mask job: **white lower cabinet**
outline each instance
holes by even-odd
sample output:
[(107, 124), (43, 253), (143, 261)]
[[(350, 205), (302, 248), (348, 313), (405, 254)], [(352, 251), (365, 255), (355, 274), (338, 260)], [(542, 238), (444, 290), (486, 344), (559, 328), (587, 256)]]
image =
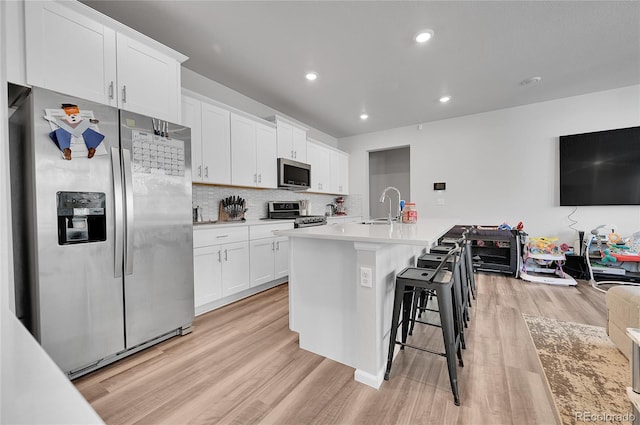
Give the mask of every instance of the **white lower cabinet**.
[(222, 298), (222, 264), (220, 260), (221, 256), (220, 245), (216, 246), (209, 246), (194, 249), (194, 296), (196, 306), (203, 305), (217, 300)]
[(194, 234), (194, 294), (196, 310), (202, 306), (250, 288), (250, 277), (248, 268), (249, 256), (248, 226), (239, 227), (195, 229)]
[(285, 223), (281, 224), (277, 224), (257, 226), (251, 226), (250, 231), (250, 253), (251, 287), (253, 287), (287, 276), (289, 272), (288, 256), (289, 252), (289, 241), (287, 237), (279, 237), (273, 236), (273, 231), (289, 229), (293, 228), (293, 223)]
[(293, 222), (254, 225), (227, 226), (223, 225), (195, 228), (193, 237), (194, 251), (194, 293), (196, 314), (200, 314), (270, 287), (267, 285), (252, 292), (246, 290), (286, 277), (289, 269), (289, 238), (273, 236), (273, 231), (293, 228)]
[(242, 291), (250, 287), (249, 276), (249, 271), (247, 265), (249, 258), (249, 243), (247, 241), (221, 245), (222, 281), (222, 296), (226, 297)]
[(276, 279), (288, 276), (289, 272), (289, 237), (277, 237), (275, 239), (274, 278)]
[(251, 288), (270, 281), (274, 279), (274, 267), (275, 245), (274, 238), (267, 238), (265, 239), (253, 240), (250, 242), (251, 282)]

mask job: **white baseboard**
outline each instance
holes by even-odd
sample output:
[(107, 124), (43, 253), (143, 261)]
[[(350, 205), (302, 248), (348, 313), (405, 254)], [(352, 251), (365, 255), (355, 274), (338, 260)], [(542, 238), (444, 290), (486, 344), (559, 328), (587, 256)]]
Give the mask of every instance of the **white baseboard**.
[(384, 368), (375, 375), (369, 373), (358, 369), (355, 370), (354, 375), (354, 380), (374, 388), (379, 389), (384, 379), (384, 372), (385, 372)]

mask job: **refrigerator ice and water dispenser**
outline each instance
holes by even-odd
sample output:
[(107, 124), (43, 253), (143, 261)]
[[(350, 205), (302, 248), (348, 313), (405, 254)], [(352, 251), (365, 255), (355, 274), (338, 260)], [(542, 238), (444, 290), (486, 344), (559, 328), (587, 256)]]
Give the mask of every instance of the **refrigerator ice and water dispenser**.
[(105, 241), (106, 235), (105, 194), (97, 192), (57, 192), (58, 240), (59, 245)]

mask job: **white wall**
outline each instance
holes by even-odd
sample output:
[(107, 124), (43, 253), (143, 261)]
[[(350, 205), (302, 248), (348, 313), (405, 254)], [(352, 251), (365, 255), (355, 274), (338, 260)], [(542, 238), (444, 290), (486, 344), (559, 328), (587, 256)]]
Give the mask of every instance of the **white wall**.
[[(559, 207), (559, 190), (558, 137), (564, 135), (640, 125), (640, 85), (618, 89), (423, 124), (421, 131), (417, 125), (339, 139), (339, 148), (350, 153), (350, 192), (363, 195), (363, 215), (368, 216), (368, 151), (407, 145), (411, 146), (411, 198), (417, 205), (419, 221), (437, 217), (456, 217), (464, 224), (499, 224), (505, 221), (512, 225), (522, 220), (526, 232), (533, 236), (559, 236), (563, 241), (572, 242), (576, 234), (567, 226), (571, 223), (567, 217), (575, 207)], [(613, 206), (609, 207), (579, 207), (572, 217), (578, 221), (574, 228), (588, 231), (600, 224), (616, 224), (620, 233), (627, 236), (640, 229), (640, 206)], [(433, 192), (433, 182), (447, 182), (447, 190), (441, 193)], [(444, 205), (436, 205), (439, 198), (444, 201)]]
[(268, 106), (263, 104), (232, 89), (183, 67), (181, 73), (182, 87), (194, 92), (245, 112), (259, 117), (264, 118), (275, 115), (280, 115), (300, 124), (305, 127), (309, 128), (308, 137), (315, 139), (333, 147), (337, 147), (337, 139), (334, 137), (315, 129), (311, 128), (307, 125)]

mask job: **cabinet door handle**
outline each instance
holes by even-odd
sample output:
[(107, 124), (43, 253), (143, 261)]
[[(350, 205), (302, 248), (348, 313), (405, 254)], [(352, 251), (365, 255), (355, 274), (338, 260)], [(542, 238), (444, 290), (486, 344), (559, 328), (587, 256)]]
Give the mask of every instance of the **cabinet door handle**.
[(225, 259), (225, 261), (228, 261), (228, 252), (226, 248), (224, 251)]
[(261, 183), (261, 174), (262, 173), (258, 174), (258, 183)]
[(254, 174), (253, 177), (253, 182), (256, 183), (257, 183), (257, 174)]
[(279, 242), (280, 241), (276, 242), (276, 250), (278, 250), (278, 252), (280, 248), (279, 247)]
[(276, 250), (275, 243), (276, 242), (272, 242), (272, 251), (275, 251)]
[(200, 164), (198, 167), (198, 176), (201, 177), (202, 177), (202, 167)]
[(291, 149), (291, 157), (292, 159), (295, 158), (294, 153), (293, 149), (292, 151)]
[(122, 102), (125, 103), (126, 103), (126, 85), (123, 85), (122, 92)]
[(297, 151), (294, 151), (294, 158), (297, 159)]
[(218, 251), (218, 262), (222, 262), (221, 256), (221, 252), (223, 251), (219, 250)]
[(113, 99), (114, 97), (114, 83), (115, 82), (111, 81), (108, 90), (108, 95), (109, 99)]
[(205, 166), (205, 177), (208, 178), (208, 166)]

